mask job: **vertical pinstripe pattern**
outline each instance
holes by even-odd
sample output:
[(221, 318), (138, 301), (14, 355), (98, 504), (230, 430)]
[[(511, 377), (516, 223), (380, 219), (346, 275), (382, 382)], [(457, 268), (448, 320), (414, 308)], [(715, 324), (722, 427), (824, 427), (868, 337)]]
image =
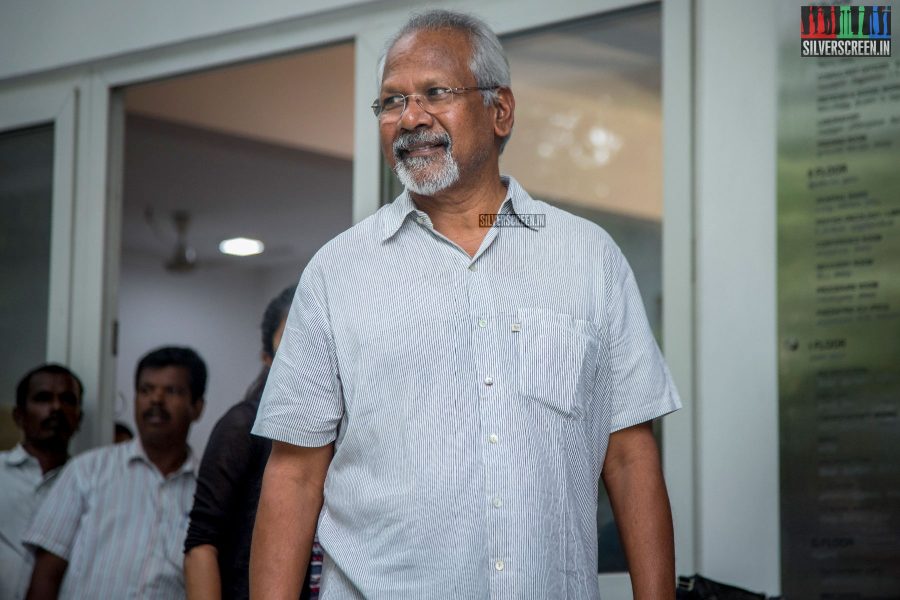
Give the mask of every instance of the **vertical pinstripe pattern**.
[(511, 177), (502, 210), (506, 214), (546, 214), (546, 228), (492, 227), (474, 259), (433, 229), (426, 214), (416, 210), (407, 193), (322, 247), (303, 273), (257, 417), (254, 433), (302, 446), (320, 446), (338, 438), (327, 480), (318, 536), (326, 553), (322, 579), (322, 599), (378, 598), (555, 599), (597, 599), (597, 486), (610, 432), (657, 417), (680, 407), (679, 398), (648, 326), (633, 275), (619, 249), (600, 227), (529, 197)]
[(17, 444), (12, 450), (0, 452), (0, 600), (19, 600), (25, 597), (33, 565), (33, 558), (21, 541), (35, 511), (41, 504), (62, 470), (62, 466), (43, 475), (38, 459), (27, 452), (21, 444)]
[(185, 597), (182, 568), (183, 548), (195, 486), (196, 461), (192, 455), (178, 471), (165, 478), (147, 458), (138, 441), (95, 449), (71, 460), (39, 511), (25, 536), (26, 543), (43, 548), (69, 561), (60, 595), (60, 599), (180, 599)]

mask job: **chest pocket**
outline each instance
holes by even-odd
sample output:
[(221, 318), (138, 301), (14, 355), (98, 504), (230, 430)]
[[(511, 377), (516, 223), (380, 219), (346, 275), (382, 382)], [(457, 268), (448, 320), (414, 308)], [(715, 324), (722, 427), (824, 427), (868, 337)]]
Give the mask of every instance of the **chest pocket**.
[(514, 334), (518, 336), (517, 345), (519, 356), (518, 391), (527, 400), (539, 402), (560, 415), (570, 419), (583, 419), (597, 370), (599, 337), (596, 326), (568, 315), (541, 309), (519, 309), (512, 327)]

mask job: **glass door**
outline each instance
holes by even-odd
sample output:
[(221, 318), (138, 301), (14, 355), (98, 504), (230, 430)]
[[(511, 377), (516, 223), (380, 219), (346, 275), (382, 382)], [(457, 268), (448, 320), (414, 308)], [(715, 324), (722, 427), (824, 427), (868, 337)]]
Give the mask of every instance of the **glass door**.
[(0, 282), (0, 334), (4, 341), (0, 356), (0, 449), (10, 448), (20, 439), (11, 416), (16, 384), (24, 373), (45, 361), (69, 363), (69, 305), (71, 274), (71, 246), (75, 127), (77, 103), (75, 87), (63, 85), (0, 90)]
[(7, 392), (3, 396), (7, 401), (0, 411), (0, 447), (7, 448), (18, 442), (18, 434), (11, 418), (14, 387), (21, 375), (46, 359), (50, 269), (50, 221), (52, 202), (53, 124), (45, 124), (0, 133), (0, 278), (3, 282), (3, 291), (0, 295), (0, 334), (4, 340), (17, 340), (16, 344), (4, 344), (0, 353), (0, 388)]
[[(516, 124), (509, 144), (502, 157), (501, 172), (513, 175), (532, 195), (600, 225), (614, 238), (630, 263), (640, 288), (649, 322), (661, 346), (662, 329), (662, 233), (663, 223), (661, 5), (650, 4), (506, 36), (505, 41), (517, 103)], [(627, 565), (607, 494), (601, 481), (598, 514), (598, 570), (601, 588), (615, 598), (629, 587)]]

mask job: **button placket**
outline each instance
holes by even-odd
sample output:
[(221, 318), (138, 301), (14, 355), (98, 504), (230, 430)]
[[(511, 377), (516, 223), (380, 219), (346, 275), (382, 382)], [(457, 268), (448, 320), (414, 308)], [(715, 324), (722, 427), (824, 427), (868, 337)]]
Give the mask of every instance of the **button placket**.
[[(500, 334), (495, 322), (496, 316), (494, 292), (491, 286), (491, 280), (483, 274), (483, 270), (473, 264), (469, 266), (470, 275), (466, 278), (467, 286), (472, 350), (474, 354), (473, 368), (478, 384), (478, 397), (477, 404), (483, 438), (483, 474), (484, 508), (488, 522), (486, 545), (488, 556), (492, 557), (493, 574), (499, 576), (505, 567), (506, 551), (501, 525), (504, 501), (502, 483), (504, 479), (504, 455), (500, 446), (498, 433), (502, 428), (501, 424), (504, 392), (500, 361), (498, 357), (502, 356)], [(492, 584), (492, 593), (499, 591)]]

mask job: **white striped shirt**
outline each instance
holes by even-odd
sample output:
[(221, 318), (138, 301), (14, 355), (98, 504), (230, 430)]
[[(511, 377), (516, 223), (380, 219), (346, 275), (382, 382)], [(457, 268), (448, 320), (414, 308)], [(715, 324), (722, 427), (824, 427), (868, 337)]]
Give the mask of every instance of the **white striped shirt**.
[(28, 545), (42, 548), (67, 560), (68, 565), (59, 597), (63, 599), (126, 599), (137, 598), (151, 600), (180, 599), (185, 597), (183, 577), (183, 545), (195, 488), (196, 461), (192, 454), (178, 470), (165, 478), (146, 456), (139, 442), (136, 438), (131, 442), (95, 449), (71, 460), (47, 497), (24, 538)]
[(676, 410), (681, 403), (648, 325), (634, 277), (618, 247), (600, 227), (530, 197), (512, 178), (506, 179), (509, 193), (500, 213), (520, 215), (525, 227), (491, 227), (474, 258), (433, 229), (427, 214), (416, 209), (407, 193), (322, 247), (303, 273), (257, 417), (254, 433), (300, 446), (320, 446), (338, 439), (326, 480), (324, 506), (317, 531), (326, 554), (322, 579), (322, 600), (360, 598), (597, 599), (597, 485), (610, 433)]
[(27, 452), (20, 443), (12, 449), (0, 453), (0, 600), (19, 600), (26, 595), (34, 560), (22, 542), (22, 538), (35, 513), (63, 467), (56, 468), (43, 475), (38, 459)]

